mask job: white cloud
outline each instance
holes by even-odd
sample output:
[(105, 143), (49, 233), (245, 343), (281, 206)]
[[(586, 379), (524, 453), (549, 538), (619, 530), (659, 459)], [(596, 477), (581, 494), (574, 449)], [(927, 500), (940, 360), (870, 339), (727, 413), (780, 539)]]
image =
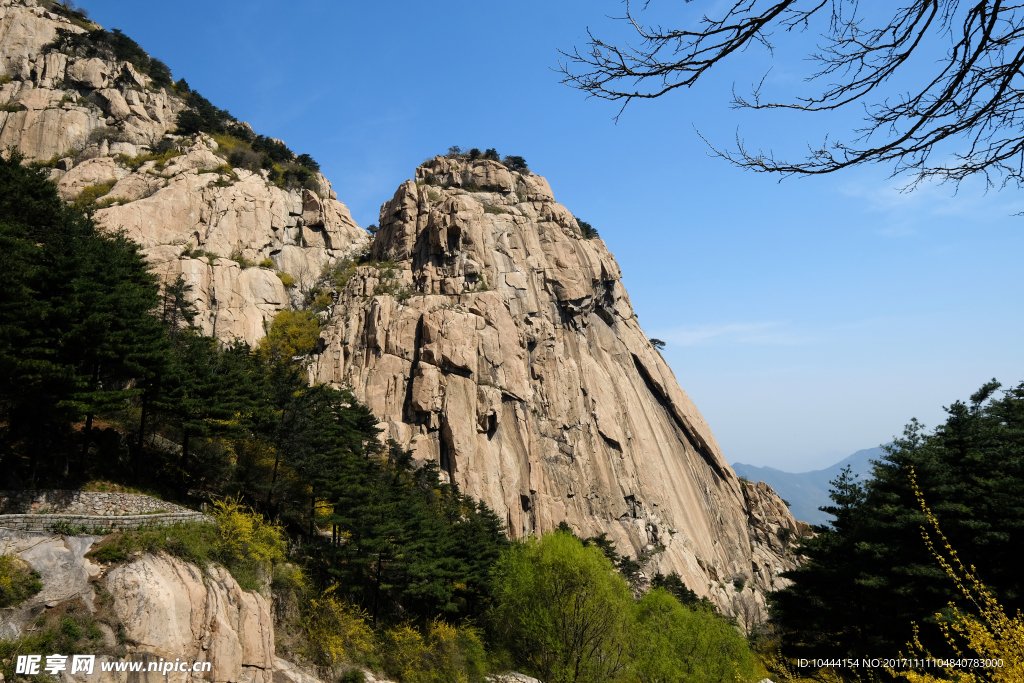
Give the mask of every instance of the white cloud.
[(760, 322), (758, 323), (731, 323), (687, 326), (658, 332), (656, 337), (675, 345), (684, 346), (702, 346), (745, 345), (786, 346), (807, 344), (813, 342), (811, 338), (788, 329), (784, 322)]
[(907, 182), (903, 179), (876, 179), (863, 174), (860, 178), (845, 181), (838, 186), (838, 191), (845, 196), (862, 201), (870, 211), (882, 214), (877, 233), (886, 237), (904, 237), (918, 234), (921, 228), (926, 228), (932, 217), (955, 217), (974, 223), (1004, 219), (1024, 210), (1024, 204), (1014, 192), (1001, 193), (993, 188), (987, 191), (980, 179), (969, 179), (958, 188), (951, 184), (944, 185), (934, 182), (923, 183), (912, 191), (901, 191), (901, 187)]

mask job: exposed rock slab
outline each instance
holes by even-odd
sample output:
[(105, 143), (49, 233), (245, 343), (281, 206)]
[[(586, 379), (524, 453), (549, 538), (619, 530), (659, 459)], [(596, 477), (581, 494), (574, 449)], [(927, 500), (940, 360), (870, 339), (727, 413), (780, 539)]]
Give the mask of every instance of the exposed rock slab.
[(131, 563), (112, 570), (106, 580), (108, 589), (114, 598), (114, 610), (124, 626), (128, 639), (135, 644), (136, 650), (167, 659), (181, 658), (212, 663), (208, 680), (225, 682), (248, 680), (269, 682), (274, 661), (273, 627), (268, 604), (258, 593), (245, 593), (226, 571), (213, 566), (205, 579), (197, 568), (165, 555), (146, 555)]
[[(316, 683), (316, 679), (300, 672), (294, 665), (275, 657), (273, 624), (268, 603), (259, 593), (244, 592), (225, 569), (212, 565), (205, 576), (198, 568), (166, 555), (145, 555), (102, 576), (102, 568), (83, 557), (101, 537), (28, 534), (0, 529), (0, 547), (17, 554), (42, 576), (44, 590), (14, 610), (8, 609), (0, 611), (0, 638), (17, 638), (25, 626), (46, 608), (79, 598), (92, 610), (95, 598), (94, 582), (100, 581), (113, 598), (113, 609), (123, 627), (129, 650), (127, 661), (185, 660), (210, 663), (210, 672), (179, 674), (181, 680), (201, 680), (225, 683), (285, 683), (274, 671), (290, 671), (287, 683)], [(116, 660), (106, 656), (98, 657), (93, 676), (61, 674), (67, 683), (125, 683), (129, 679), (150, 683), (166, 680), (161, 673), (102, 672), (100, 662)]]

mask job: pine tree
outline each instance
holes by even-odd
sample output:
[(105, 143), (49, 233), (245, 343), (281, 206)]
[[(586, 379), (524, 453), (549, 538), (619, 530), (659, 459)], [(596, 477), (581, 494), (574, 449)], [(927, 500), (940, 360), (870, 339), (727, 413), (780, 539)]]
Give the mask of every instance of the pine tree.
[[(145, 367), (162, 355), (161, 337), (150, 312), (156, 305), (156, 285), (136, 244), (123, 235), (102, 234), (90, 217), (64, 204), (42, 171), (21, 165), (22, 158), (16, 153), (0, 164), (0, 239), (3, 243), (3, 292), (0, 296), (0, 362), (4, 370), (0, 388), (6, 447), (30, 456), (30, 484), (36, 481), (40, 465), (59, 478), (67, 471), (56, 459), (69, 451), (70, 423), (87, 416), (87, 433), (95, 410), (124, 401), (129, 381), (146, 373)], [(88, 442), (80, 445), (84, 455)]]
[[(926, 520), (917, 503), (907, 475), (912, 466), (934, 514), (966, 563), (983, 569), (985, 583), (1011, 612), (1024, 606), (1024, 579), (1017, 567), (1016, 548), (1024, 539), (1024, 383), (995, 398), (999, 385), (993, 379), (972, 396), (969, 403), (956, 402), (947, 408), (947, 421), (930, 434), (915, 419), (874, 466), (874, 477), (861, 485), (844, 472), (834, 483), (833, 506), (821, 509), (837, 517), (831, 527), (817, 528), (818, 536), (803, 542), (798, 551), (808, 559), (801, 567), (784, 575), (795, 583), (772, 597), (773, 618), (783, 628), (792, 656), (838, 657), (861, 656), (866, 652), (896, 652), (912, 638), (911, 622), (929, 622), (951, 602), (962, 598), (922, 544), (920, 530)], [(924, 644), (941, 653), (945, 643), (938, 639)]]
[(182, 450), (177, 467), (179, 494), (185, 497), (198, 471), (215, 463), (197, 462), (192, 459), (193, 440), (213, 436), (225, 436), (242, 432), (250, 422), (260, 386), (256, 381), (250, 347), (243, 343), (237, 343), (221, 350), (216, 339), (199, 334), (193, 329), (181, 334), (174, 344), (170, 368), (161, 382), (161, 392), (157, 399), (157, 407), (180, 433)]

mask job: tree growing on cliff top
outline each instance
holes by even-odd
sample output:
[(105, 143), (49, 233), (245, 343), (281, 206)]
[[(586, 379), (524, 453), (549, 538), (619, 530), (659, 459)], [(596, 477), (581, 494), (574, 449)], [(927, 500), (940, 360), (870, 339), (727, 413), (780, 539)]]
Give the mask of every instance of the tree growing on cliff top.
[[(632, 5), (650, 6), (625, 0), (624, 21), (638, 42), (608, 43), (590, 32), (586, 48), (561, 53), (568, 59), (560, 65), (564, 83), (599, 98), (628, 104), (636, 99), (654, 99), (691, 86), (750, 47), (764, 46), (771, 53), (776, 39), (812, 28), (821, 32), (821, 40), (808, 59), (816, 66), (806, 80), (828, 83), (816, 93), (786, 101), (773, 101), (762, 94), (763, 76), (748, 96), (733, 94), (732, 107), (756, 110), (785, 109), (806, 112), (824, 112), (856, 107), (864, 112), (864, 124), (849, 137), (813, 144), (805, 160), (777, 159), (772, 152), (749, 151), (740, 140), (733, 149), (715, 153), (744, 169), (779, 174), (824, 174), (875, 161), (892, 166), (894, 175), (909, 172), (913, 185), (923, 180), (958, 182), (978, 174), (991, 186), (1001, 176), (1003, 183), (1024, 183), (1024, 105), (1020, 75), (1024, 62), (1024, 14), (1019, 4), (987, 1), (966, 4), (953, 0), (912, 0), (875, 7), (855, 0), (729, 0), (686, 26), (670, 28), (642, 23)], [(957, 144), (960, 149), (950, 156), (945, 152)]]

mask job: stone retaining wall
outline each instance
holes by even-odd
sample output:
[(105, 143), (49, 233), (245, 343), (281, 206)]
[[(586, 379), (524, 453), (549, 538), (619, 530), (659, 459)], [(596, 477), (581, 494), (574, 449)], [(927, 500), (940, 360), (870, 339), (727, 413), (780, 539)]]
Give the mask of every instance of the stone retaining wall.
[(88, 530), (136, 529), (148, 526), (164, 526), (182, 522), (213, 522), (212, 518), (199, 512), (186, 511), (182, 512), (141, 515), (126, 515), (112, 516), (57, 514), (14, 514), (0, 515), (0, 527), (22, 531), (41, 532), (50, 532), (58, 521), (76, 527), (84, 527)]
[(9, 515), (42, 515), (51, 514), (97, 516), (122, 516), (143, 515), (147, 513), (193, 513), (186, 508), (141, 494), (113, 493), (103, 493), (73, 490), (28, 490), (20, 491), (0, 490), (0, 516)]

